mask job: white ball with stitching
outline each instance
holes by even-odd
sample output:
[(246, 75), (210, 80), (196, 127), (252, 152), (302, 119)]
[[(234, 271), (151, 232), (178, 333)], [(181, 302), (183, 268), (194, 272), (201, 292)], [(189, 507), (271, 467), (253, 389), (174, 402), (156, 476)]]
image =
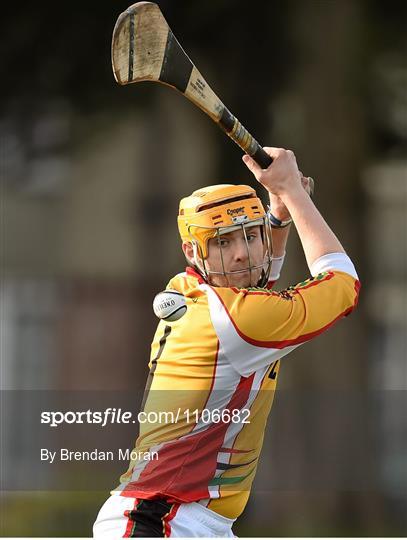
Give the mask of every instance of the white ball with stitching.
[(156, 295), (153, 302), (153, 309), (156, 316), (163, 320), (171, 322), (178, 320), (186, 313), (187, 309), (186, 300), (183, 294), (174, 290), (168, 289), (161, 292)]

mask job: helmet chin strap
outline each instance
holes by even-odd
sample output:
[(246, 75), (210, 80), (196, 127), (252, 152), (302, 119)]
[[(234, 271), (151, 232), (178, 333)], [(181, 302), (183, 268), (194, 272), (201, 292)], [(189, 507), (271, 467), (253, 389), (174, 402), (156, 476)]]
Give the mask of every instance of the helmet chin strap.
[(191, 262), (196, 266), (204, 278), (207, 280), (209, 279), (209, 276), (204, 264), (201, 264), (201, 261), (203, 261), (202, 257), (199, 256), (197, 243), (194, 241), (192, 242), (193, 254), (193, 258)]

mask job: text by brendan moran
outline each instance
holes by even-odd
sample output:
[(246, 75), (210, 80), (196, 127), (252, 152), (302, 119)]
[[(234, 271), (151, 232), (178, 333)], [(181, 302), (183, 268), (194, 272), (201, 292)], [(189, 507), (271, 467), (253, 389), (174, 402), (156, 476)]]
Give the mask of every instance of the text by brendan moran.
[(140, 461), (142, 460), (149, 461), (158, 459), (158, 452), (140, 451), (120, 448), (114, 451), (110, 451), (95, 449), (87, 451), (71, 450), (66, 448), (62, 448), (54, 451), (49, 449), (41, 448), (40, 455), (40, 460), (51, 464), (57, 461), (65, 462), (80, 461), (114, 461), (118, 460), (127, 461)]

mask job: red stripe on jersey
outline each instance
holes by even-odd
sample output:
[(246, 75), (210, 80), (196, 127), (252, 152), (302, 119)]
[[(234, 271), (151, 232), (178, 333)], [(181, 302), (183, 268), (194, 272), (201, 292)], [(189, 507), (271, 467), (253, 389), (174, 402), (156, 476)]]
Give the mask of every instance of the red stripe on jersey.
[(135, 525), (135, 521), (129, 517), (130, 512), (137, 509), (137, 507), (140, 501), (136, 498), (134, 502), (133, 510), (125, 510), (124, 515), (124, 516), (128, 518), (128, 522), (127, 523), (125, 532), (123, 536), (123, 538), (127, 538), (131, 537)]
[(354, 286), (356, 295), (354, 305), (353, 307), (356, 307), (359, 301), (360, 290), (361, 288), (361, 284), (359, 280), (356, 280)]
[(204, 279), (194, 268), (190, 267), (186, 267), (186, 274), (193, 277), (197, 278), (198, 282), (201, 284), (207, 283), (206, 282)]
[(232, 454), (247, 453), (253, 451), (253, 449), (247, 450), (241, 450), (230, 448), (224, 448), (224, 447), (219, 450), (220, 453), (228, 453)]
[(176, 504), (175, 502), (172, 506), (170, 511), (162, 518), (163, 528), (163, 533), (165, 538), (169, 538), (171, 535), (171, 527), (170, 522), (175, 516), (181, 504)]
[[(198, 500), (208, 498), (209, 494), (208, 486), (215, 474), (217, 466), (217, 457), (231, 420), (227, 422), (221, 421), (211, 424), (208, 428), (167, 443), (158, 451), (158, 459), (149, 462), (136, 481), (128, 484), (123, 495), (128, 496), (134, 496), (152, 500), (163, 496), (170, 503), (192, 502)], [(248, 377), (241, 377), (238, 385), (229, 402), (225, 408), (229, 410), (240, 409), (245, 405), (249, 397), (255, 375), (254, 373)]]
[[(301, 335), (296, 338), (278, 341), (266, 341), (256, 340), (244, 334), (237, 326), (223, 300), (216, 291), (216, 288), (212, 287), (212, 289), (216, 294), (226, 311), (236, 331), (241, 338), (248, 343), (257, 346), (267, 348), (282, 349), (291, 346), (303, 343), (319, 335), (327, 330), (340, 319), (350, 314), (357, 304), (359, 296), (360, 286), (360, 281), (355, 280), (354, 288), (355, 290), (355, 296), (354, 303), (329, 323), (319, 329), (309, 333)], [(311, 284), (316, 285), (324, 282), (323, 279)], [(258, 293), (249, 293), (247, 294), (258, 294)], [(266, 293), (259, 293), (262, 294), (268, 294)]]

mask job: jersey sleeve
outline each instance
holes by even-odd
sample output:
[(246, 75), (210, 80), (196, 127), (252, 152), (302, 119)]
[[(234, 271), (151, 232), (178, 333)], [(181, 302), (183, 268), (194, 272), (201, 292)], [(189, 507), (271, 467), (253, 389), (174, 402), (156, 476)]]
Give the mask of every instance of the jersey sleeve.
[(325, 331), (337, 321), (351, 312), (357, 304), (359, 289), (359, 282), (356, 276), (341, 270), (332, 269), (319, 273), (314, 277), (278, 293), (267, 289), (208, 288), (209, 307), (213, 325), (218, 336), (221, 348), (235, 369), (241, 374), (246, 376), (289, 353), (295, 348)]

